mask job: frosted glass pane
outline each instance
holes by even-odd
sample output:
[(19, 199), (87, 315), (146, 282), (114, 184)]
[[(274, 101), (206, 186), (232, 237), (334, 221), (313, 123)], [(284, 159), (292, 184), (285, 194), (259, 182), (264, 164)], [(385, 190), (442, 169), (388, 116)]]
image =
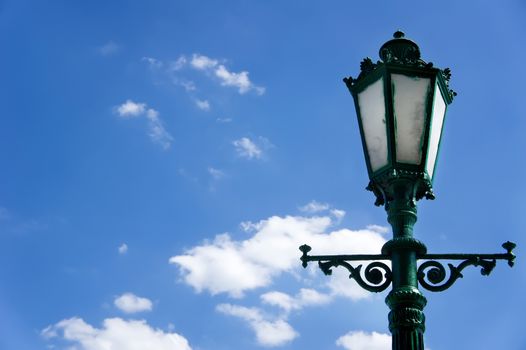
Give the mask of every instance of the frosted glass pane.
[(365, 90), (358, 94), (358, 100), (360, 111), (362, 125), (368, 154), (372, 171), (375, 171), (386, 165), (388, 161), (387, 156), (387, 144), (384, 93), (383, 84), (383, 77), (366, 88)]
[(436, 86), (434, 96), (432, 117), (429, 143), (428, 158), (426, 168), (427, 172), (431, 178), (433, 176), (436, 159), (438, 154), (438, 150), (443, 124), (446, 109), (446, 105), (443, 99), (442, 95), (438, 86)]
[(426, 104), (430, 86), (430, 78), (411, 77), (399, 74), (392, 74), (391, 77), (393, 93), (393, 105), (395, 117), (396, 158), (398, 162), (417, 165), (421, 163), (425, 120)]

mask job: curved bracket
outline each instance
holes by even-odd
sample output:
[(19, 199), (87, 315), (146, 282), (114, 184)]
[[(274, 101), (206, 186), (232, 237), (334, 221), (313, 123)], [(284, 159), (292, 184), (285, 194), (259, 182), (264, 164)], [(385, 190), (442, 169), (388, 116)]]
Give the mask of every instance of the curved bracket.
[(446, 281), (446, 270), (443, 264), (434, 260), (427, 261), (420, 265), (417, 272), (418, 281), (421, 286), (430, 291), (437, 292), (446, 290), (459, 278), (463, 277), (461, 271), (468, 266), (472, 265), (475, 266), (481, 266), (481, 275), (489, 275), (496, 265), (496, 260), (485, 260), (478, 257), (474, 257), (464, 261), (457, 266), (455, 266), (448, 262), (449, 272), (449, 277)]
[(325, 275), (331, 275), (333, 267), (343, 266), (350, 272), (349, 278), (354, 280), (363, 288), (371, 292), (380, 292), (388, 288), (392, 281), (392, 271), (388, 265), (380, 261), (373, 261), (366, 266), (362, 274), (363, 262), (355, 267), (346, 261), (388, 260), (388, 257), (384, 255), (346, 255), (324, 256), (309, 256), (308, 253), (312, 248), (307, 245), (303, 245), (299, 248), (302, 253), (301, 259), (303, 267), (307, 267), (309, 261), (318, 261), (318, 265)]
[(349, 278), (354, 280), (364, 289), (371, 292), (380, 292), (388, 288), (392, 281), (392, 272), (388, 265), (379, 261), (375, 261), (367, 265), (363, 273), (363, 278), (361, 272), (363, 265), (363, 263), (355, 267), (343, 260), (331, 260), (323, 262), (319, 261), (318, 263), (321, 270), (327, 275), (332, 275), (332, 267), (344, 266), (350, 273)]
[[(514, 264), (515, 257), (513, 250), (517, 244), (508, 241), (501, 245), (508, 252), (500, 254), (418, 254), (416, 259), (427, 260), (420, 265), (417, 270), (417, 278), (421, 287), (433, 292), (445, 291), (458, 279), (463, 277), (462, 272), (467, 266), (481, 266), (481, 274), (486, 276), (490, 274), (496, 265), (496, 260), (506, 260), (511, 268)], [(310, 261), (317, 261), (320, 268), (326, 275), (331, 275), (333, 267), (344, 266), (350, 273), (349, 278), (353, 279), (363, 288), (371, 292), (380, 292), (386, 289), (392, 283), (392, 270), (387, 264), (380, 261), (391, 260), (390, 254), (368, 255), (323, 255), (311, 256), (307, 254), (313, 249), (306, 244), (299, 247), (302, 254), (300, 259), (305, 269)], [(463, 260), (457, 266), (448, 262), (449, 274), (443, 263), (437, 260)], [(349, 261), (356, 261), (360, 264), (355, 267), (351, 265)], [(371, 261), (363, 271), (364, 261)]]
[[(421, 264), (417, 271), (417, 276), (419, 284), (424, 288), (430, 291), (435, 292), (443, 291), (447, 289), (459, 278), (463, 278), (462, 270), (469, 266), (481, 267), (480, 273), (486, 277), (490, 274), (496, 265), (496, 260), (507, 260), (510, 267), (514, 265), (515, 256), (512, 251), (517, 246), (513, 243), (508, 241), (501, 246), (508, 251), (504, 254), (428, 254), (419, 256), (419, 259), (431, 259)], [(442, 263), (436, 260), (464, 260), (457, 266), (448, 262), (449, 274), (446, 273), (446, 269)]]

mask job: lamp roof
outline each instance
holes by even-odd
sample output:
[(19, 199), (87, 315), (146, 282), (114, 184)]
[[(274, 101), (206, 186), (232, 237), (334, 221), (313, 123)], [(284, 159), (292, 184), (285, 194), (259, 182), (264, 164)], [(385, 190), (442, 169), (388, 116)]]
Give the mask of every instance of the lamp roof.
[(405, 38), (405, 34), (399, 30), (393, 34), (393, 39), (390, 40), (383, 44), (379, 51), (379, 55), (382, 60), (386, 63), (396, 62), (401, 63), (417, 63), (420, 59), (421, 55), (420, 50), (417, 44), (411, 40)]

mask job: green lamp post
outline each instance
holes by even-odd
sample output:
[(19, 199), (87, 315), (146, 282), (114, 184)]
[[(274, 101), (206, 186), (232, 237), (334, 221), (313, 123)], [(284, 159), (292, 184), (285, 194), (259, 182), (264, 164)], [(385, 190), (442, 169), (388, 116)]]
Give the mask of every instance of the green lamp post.
[[(366, 188), (374, 193), (377, 206), (385, 206), (389, 223), (392, 227), (393, 237), (382, 248), (381, 255), (308, 255), (312, 248), (304, 244), (299, 248), (302, 252), (301, 260), (305, 268), (310, 261), (317, 261), (324, 274), (330, 275), (333, 267), (346, 267), (351, 277), (362, 287), (373, 292), (380, 292), (393, 285), (385, 301), (389, 307), (389, 328), (392, 334), (392, 350), (424, 350), (425, 315), (423, 311), (427, 301), (418, 286), (433, 292), (446, 290), (462, 275), (461, 271), (469, 265), (480, 266), (482, 275), (489, 275), (499, 259), (507, 260), (512, 267), (515, 257), (512, 251), (515, 247), (515, 243), (507, 242), (503, 244), (506, 254), (427, 254), (427, 247), (413, 236), (413, 227), (417, 219), (416, 202), (423, 198), (434, 199), (432, 187), (447, 107), (456, 95), (448, 86), (451, 75), (449, 69), (439, 69), (421, 59), (419, 47), (412, 41), (405, 38), (404, 33), (396, 31), (393, 39), (386, 42), (379, 50), (381, 60), (374, 64), (370, 58), (363, 59), (358, 78), (345, 78), (344, 82), (354, 98), (360, 131), (370, 182)], [(461, 261), (457, 266), (449, 262), (448, 269), (438, 260)], [(372, 261), (362, 270), (365, 261)], [(384, 262), (391, 261), (391, 267)]]

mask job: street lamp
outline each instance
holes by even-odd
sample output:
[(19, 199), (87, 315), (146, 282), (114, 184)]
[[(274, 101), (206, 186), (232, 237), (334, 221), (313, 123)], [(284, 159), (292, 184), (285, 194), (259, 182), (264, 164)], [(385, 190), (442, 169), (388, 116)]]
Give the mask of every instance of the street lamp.
[[(510, 267), (514, 264), (515, 256), (512, 252), (516, 245), (509, 241), (502, 245), (506, 252), (501, 254), (427, 254), (427, 247), (413, 236), (413, 227), (417, 219), (416, 201), (423, 198), (434, 199), (432, 187), (447, 107), (453, 100), (456, 93), (449, 88), (450, 70), (435, 68), (431, 62), (427, 63), (420, 58), (420, 50), (416, 43), (405, 38), (403, 32), (396, 31), (393, 39), (386, 42), (379, 50), (381, 60), (375, 63), (369, 58), (365, 58), (360, 64), (361, 72), (356, 80), (351, 77), (343, 79), (354, 99), (370, 183), (367, 187), (376, 197), (375, 206), (385, 206), (394, 237), (383, 245), (380, 255), (308, 255), (312, 248), (305, 244), (300, 247), (302, 253), (301, 260), (304, 267), (311, 261), (318, 261), (319, 266), (326, 275), (331, 275), (333, 267), (346, 267), (351, 277), (362, 287), (371, 292), (382, 292), (392, 284), (392, 288), (386, 298), (386, 303), (389, 307), (389, 328), (392, 334), (392, 350), (424, 350), (425, 316), (423, 310), (427, 302), (419, 287), (435, 292), (446, 290), (462, 275), (462, 270), (471, 265), (481, 267), (482, 275), (489, 275), (499, 259), (507, 261)], [(449, 272), (439, 260), (462, 261), (457, 265), (448, 262)], [(363, 270), (364, 261), (370, 261)], [(384, 262), (391, 261), (391, 267)]]

